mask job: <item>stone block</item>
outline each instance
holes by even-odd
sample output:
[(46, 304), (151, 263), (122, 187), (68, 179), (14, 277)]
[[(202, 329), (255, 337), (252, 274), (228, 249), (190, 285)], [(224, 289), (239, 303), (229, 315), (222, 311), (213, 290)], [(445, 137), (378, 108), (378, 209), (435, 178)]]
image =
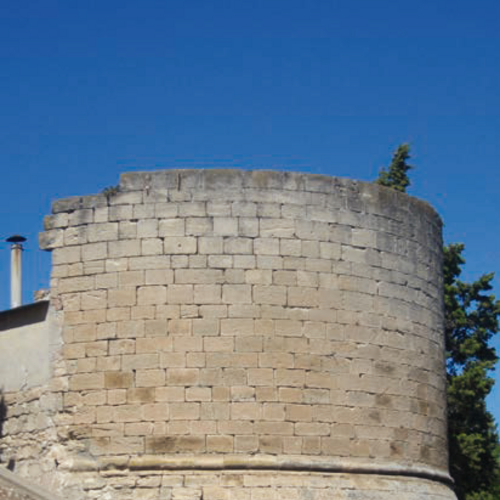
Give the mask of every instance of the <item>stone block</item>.
[(254, 253), (257, 255), (280, 255), (280, 240), (276, 238), (255, 238), (254, 243)]
[(262, 417), (262, 406), (260, 403), (248, 402), (243, 403), (231, 403), (230, 407), (231, 415), (231, 419), (236, 420), (260, 420)]
[(264, 202), (258, 204), (257, 209), (257, 216), (260, 218), (279, 218), (281, 214), (281, 205), (278, 203), (268, 203)]
[(321, 437), (321, 449), (323, 454), (333, 456), (350, 456), (350, 439), (346, 438), (338, 437), (334, 438), (326, 437)]
[(155, 421), (164, 422), (169, 419), (169, 405), (165, 403), (145, 403), (142, 408), (143, 419), (147, 421)]
[(298, 287), (289, 287), (288, 290), (288, 305), (294, 307), (318, 307), (319, 303), (318, 296), (318, 289), (314, 288)]
[[(233, 445), (234, 438), (233, 436), (215, 435), (209, 435), (206, 439), (207, 452), (211, 453), (232, 453), (234, 448), (234, 443)], [(212, 493), (206, 498), (217, 498)], [(221, 496), (219, 494), (218, 498), (227, 498), (225, 495)], [(223, 491), (220, 493), (224, 493), (224, 489)]]
[[(178, 215), (178, 207), (176, 203), (165, 203), (159, 202), (161, 203), (155, 203), (155, 216), (161, 219), (172, 219)], [(161, 221), (160, 224), (161, 226)]]
[(164, 286), (152, 286), (142, 286), (137, 289), (137, 301), (138, 305), (152, 305), (165, 304), (167, 296), (167, 288)]
[(184, 203), (179, 203), (178, 208), (179, 206), (179, 217), (206, 217), (206, 202), (186, 202)]
[(305, 381), (305, 377), (306, 373), (304, 370), (284, 369), (277, 369), (275, 373), (276, 377), (276, 382), (279, 386), (300, 387), (304, 387)]
[[(208, 255), (208, 266), (212, 268), (225, 269), (233, 267), (234, 257), (231, 255)], [(227, 278), (226, 281), (230, 281)]]
[(114, 222), (108, 222), (104, 223), (96, 223), (88, 226), (87, 230), (87, 234), (88, 242), (90, 243), (108, 241), (113, 241), (118, 239), (118, 223)]
[(158, 221), (155, 217), (154, 219), (142, 219), (137, 227), (137, 238), (155, 238), (159, 236), (159, 225)]
[(133, 372), (108, 372), (104, 374), (104, 381), (106, 389), (126, 389), (132, 386), (134, 379)]
[(165, 370), (161, 369), (156, 369), (152, 370), (137, 370), (135, 375), (135, 379), (136, 387), (155, 387), (164, 385), (165, 381)]
[(59, 214), (49, 215), (44, 217), (43, 222), (43, 226), (45, 231), (67, 227), (69, 222), (69, 213), (57, 213)]
[(193, 254), (197, 252), (197, 241), (195, 237), (171, 237), (169, 236), (164, 238), (164, 250), (165, 254)]
[(226, 335), (243, 336), (254, 335), (254, 321), (250, 319), (222, 319), (221, 322), (221, 335)]
[[(147, 337), (145, 338), (139, 338), (134, 342), (136, 342), (135, 349), (137, 354), (163, 352), (167, 352), (172, 351), (173, 342), (171, 337)], [(162, 320), (157, 320), (159, 321), (166, 326), (166, 322)]]
[(141, 404), (133, 404), (131, 405), (127, 404), (113, 407), (112, 412), (112, 417), (114, 422), (141, 422), (143, 413)]
[(157, 270), (162, 270), (170, 267), (170, 257), (167, 255), (162, 256), (158, 255), (159, 256), (149, 256), (135, 257), (129, 258), (128, 262), (128, 266), (129, 270), (148, 270), (152, 269)]
[[(283, 449), (283, 438), (278, 436), (261, 436), (259, 439), (259, 449), (261, 453), (278, 454), (282, 453)], [(269, 489), (268, 493), (272, 493), (272, 489)], [(266, 497), (267, 495), (261, 495)]]
[(92, 359), (96, 357), (107, 356), (108, 352), (108, 341), (100, 341), (92, 342), (85, 344), (85, 349), (87, 357)]
[(108, 197), (108, 202), (110, 206), (118, 205), (141, 204), (143, 199), (142, 196), (142, 192), (137, 191), (131, 192), (120, 192), (120, 191)]
[(278, 256), (262, 255), (257, 255), (257, 268), (266, 269), (276, 270), (284, 268), (284, 259)]
[(171, 219), (161, 219), (159, 222), (159, 230), (158, 235), (161, 237), (181, 237), (185, 236), (185, 220), (181, 218), (175, 218)]
[(70, 389), (76, 391), (95, 389), (103, 389), (105, 386), (105, 379), (103, 373), (86, 373), (84, 374), (76, 374), (70, 377), (69, 384)]
[[(235, 352), (262, 352), (263, 348), (263, 340), (262, 336), (247, 336), (243, 337), (235, 337)], [(222, 323), (221, 328), (221, 334), (224, 334), (224, 326)]]
[(124, 355), (122, 357), (122, 369), (125, 370), (152, 369), (160, 367), (159, 356), (157, 353), (144, 353), (146, 354)]
[(146, 238), (141, 241), (141, 254), (145, 256), (154, 255), (163, 255), (163, 240), (160, 238)]
[(144, 336), (144, 321), (138, 320), (128, 321), (129, 315), (129, 308), (115, 308), (107, 310), (107, 320), (113, 321), (117, 321), (116, 337), (134, 339)]
[(167, 286), (167, 304), (193, 304), (194, 292), (193, 285), (184, 285), (172, 284)]
[(142, 285), (145, 283), (145, 272), (141, 270), (137, 270), (135, 271), (123, 271), (118, 273), (118, 286), (121, 288), (130, 287), (134, 287)]
[(193, 218), (186, 218), (186, 236), (209, 236), (213, 231), (213, 224), (210, 218), (195, 217)]
[(95, 285), (95, 280), (94, 276), (83, 276), (79, 277), (64, 278), (59, 280), (58, 289), (59, 293), (63, 293), (80, 292), (94, 289)]
[(192, 331), (192, 320), (182, 319), (173, 319), (168, 321), (167, 328), (168, 334), (173, 335), (191, 335)]
[(250, 284), (265, 285), (271, 285), (273, 280), (273, 274), (271, 270), (252, 269), (245, 271), (245, 281)]
[(40, 249), (45, 250), (50, 250), (61, 247), (63, 246), (64, 238), (64, 229), (52, 229), (44, 232), (39, 233), (39, 245)]
[(133, 239), (137, 237), (137, 222), (131, 221), (119, 221), (118, 226), (118, 237), (121, 241), (121, 239)]
[(285, 419), (285, 405), (281, 403), (265, 403), (263, 406), (263, 420), (272, 422), (275, 421), (283, 422)]
[(90, 290), (92, 291), (81, 292), (81, 309), (86, 310), (105, 309), (107, 306), (107, 290)]
[(194, 302), (197, 304), (220, 304), (222, 300), (222, 289), (221, 285), (215, 285), (210, 284), (206, 285), (194, 285)]
[(198, 420), (200, 417), (200, 403), (190, 402), (192, 403), (169, 403), (170, 417), (171, 420)]
[(198, 249), (200, 254), (222, 254), (223, 248), (223, 238), (219, 236), (215, 237), (200, 237), (198, 240)]
[(131, 388), (127, 389), (126, 394), (126, 401), (131, 404), (136, 403), (151, 403), (155, 401), (155, 388), (144, 387), (140, 388)]
[(219, 321), (216, 319), (194, 319), (192, 322), (193, 331), (193, 335), (214, 336), (219, 335)]
[(293, 238), (295, 235), (295, 221), (290, 219), (272, 218), (261, 218), (260, 221), (260, 236), (263, 238)]
[(76, 226), (67, 228), (64, 232), (64, 246), (79, 245), (84, 245), (87, 241), (87, 226)]
[(205, 387), (187, 387), (185, 394), (185, 400), (188, 402), (196, 402), (211, 401), (212, 397), (211, 392), (211, 388)]
[(311, 405), (291, 404), (287, 404), (285, 407), (286, 419), (287, 421), (296, 422), (311, 422), (313, 419), (313, 408)]
[(231, 214), (231, 204), (226, 202), (208, 201), (207, 204), (207, 215), (211, 216), (224, 217), (229, 217)]
[(104, 259), (108, 257), (107, 248), (107, 243), (93, 243), (91, 244), (83, 245), (81, 248), (81, 253), (83, 261), (88, 261), (95, 260)]
[(220, 236), (238, 236), (238, 219), (234, 218), (226, 217), (214, 217), (214, 234)]
[(221, 283), (223, 280), (223, 275), (221, 270), (211, 269), (179, 269), (175, 271), (175, 284), (206, 284), (213, 285), (211, 284)]
[(300, 436), (330, 436), (330, 425), (325, 423), (295, 423), (295, 435)]
[(274, 385), (274, 370), (271, 368), (256, 368), (248, 370), (248, 384), (251, 386), (265, 386), (269, 387)]
[(203, 341), (203, 350), (206, 352), (234, 352), (234, 339), (231, 337), (205, 337)]
[(170, 269), (156, 269), (154, 270), (149, 270), (145, 271), (145, 280), (144, 284), (151, 285), (162, 285), (169, 284), (173, 283), (173, 271)]
[(157, 387), (155, 390), (155, 397), (156, 401), (161, 402), (185, 402), (185, 387)]
[(124, 430), (123, 432), (125, 436), (143, 436), (152, 435), (154, 426), (151, 422), (136, 422), (134, 423), (128, 423), (124, 424)]
[(110, 289), (108, 292), (108, 307), (119, 307), (135, 305), (136, 303), (136, 292), (135, 288), (128, 288), (126, 289)]
[(167, 385), (172, 386), (190, 386), (197, 385), (199, 380), (199, 370), (191, 368), (167, 368)]
[(240, 217), (238, 220), (238, 232), (239, 236), (244, 237), (248, 237), (252, 238), (258, 236), (259, 232), (259, 223), (257, 219), (244, 217)]
[(277, 305), (285, 305), (287, 302), (287, 288), (284, 286), (277, 286), (273, 285), (267, 286), (263, 286), (255, 285), (253, 288), (253, 299), (256, 304)]
[(253, 251), (253, 240), (250, 238), (242, 238), (244, 237), (232, 238), (225, 238), (224, 245), (224, 253), (231, 254), (251, 254)]
[(109, 207), (108, 212), (108, 221), (113, 222), (124, 220), (133, 219), (133, 205), (118, 205), (116, 206)]
[(151, 219), (156, 217), (156, 211), (154, 203), (149, 203), (141, 205), (132, 205), (133, 211), (133, 219)]
[(222, 299), (223, 303), (232, 304), (248, 304), (252, 303), (252, 290), (250, 285), (240, 285), (223, 285), (222, 290)]

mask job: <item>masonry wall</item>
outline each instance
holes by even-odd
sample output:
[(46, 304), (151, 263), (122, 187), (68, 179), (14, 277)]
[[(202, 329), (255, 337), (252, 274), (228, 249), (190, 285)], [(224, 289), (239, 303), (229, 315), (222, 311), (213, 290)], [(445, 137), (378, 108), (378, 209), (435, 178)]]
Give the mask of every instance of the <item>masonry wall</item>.
[(38, 483), (46, 483), (52, 487), (57, 480), (52, 475), (55, 468), (53, 451), (57, 448), (57, 440), (56, 420), (62, 408), (62, 387), (53, 386), (53, 376), (57, 373), (58, 363), (63, 363), (59, 374), (65, 373), (65, 366), (60, 358), (62, 341), (59, 315), (46, 299), (38, 302), (9, 310), (0, 313), (0, 499), (3, 493), (8, 498), (32, 498), (29, 490), (21, 489), (15, 484), (8, 485), (8, 471), (3, 475), (2, 466), (9, 465), (20, 477), (35, 478)]
[[(53, 251), (51, 293), (63, 319), (63, 366), (53, 380), (63, 406), (56, 423), (60, 442), (68, 453), (60, 468), (91, 478), (85, 494), (91, 497), (133, 498), (141, 481), (150, 481), (149, 498), (173, 498), (191, 494), (196, 476), (215, 485), (210, 498), (268, 498), (263, 490), (272, 486), (243, 477), (283, 477), (272, 481), (300, 481), (288, 498), (316, 498), (311, 491), (323, 484), (319, 497), (359, 488), (361, 498), (454, 498), (448, 487), (442, 319), (441, 220), (424, 202), (376, 185), (336, 178), (279, 172), (250, 172), (226, 170), (174, 170), (123, 174), (116, 193), (55, 201), (40, 239), (41, 248)], [(229, 484), (230, 469), (251, 470)], [(384, 477), (393, 473), (407, 477), (387, 483)], [(182, 477), (177, 484), (168, 486), (168, 477)], [(128, 471), (128, 487), (117, 471)], [(197, 471), (179, 475), (178, 469)]]

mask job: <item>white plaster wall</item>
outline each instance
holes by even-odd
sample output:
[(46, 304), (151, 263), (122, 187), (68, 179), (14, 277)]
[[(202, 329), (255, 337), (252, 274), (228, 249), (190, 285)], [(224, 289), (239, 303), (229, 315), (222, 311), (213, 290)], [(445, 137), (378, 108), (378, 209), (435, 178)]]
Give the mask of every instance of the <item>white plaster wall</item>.
[(34, 323), (6, 330), (0, 331), (0, 390), (7, 392), (17, 391), (40, 386), (45, 384), (49, 381), (51, 374), (51, 354), (60, 344), (60, 328), (50, 308), (44, 321)]

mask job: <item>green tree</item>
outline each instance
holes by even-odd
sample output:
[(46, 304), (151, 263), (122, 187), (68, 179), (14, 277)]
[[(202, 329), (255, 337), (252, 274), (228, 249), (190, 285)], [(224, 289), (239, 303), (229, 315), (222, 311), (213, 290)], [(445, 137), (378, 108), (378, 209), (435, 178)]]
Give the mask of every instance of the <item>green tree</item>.
[[(444, 248), (443, 270), (444, 274), (445, 334), (447, 362), (448, 434), (450, 457), (450, 472), (455, 481), (458, 500), (500, 500), (500, 444), (494, 419), (486, 407), (486, 399), (495, 381), (489, 375), (494, 368), (498, 358), (490, 340), (499, 330), (500, 302), (491, 294), (493, 274), (485, 274), (472, 283), (465, 283), (459, 279), (465, 260), (462, 255), (464, 244), (450, 244)], [(405, 163), (410, 157), (408, 144), (402, 144), (396, 151), (388, 171), (382, 170), (376, 183), (405, 193), (410, 183), (407, 172), (411, 167)]]
[(493, 416), (486, 409), (486, 398), (493, 386), (494, 380), (489, 375), (498, 359), (494, 348), (491, 344), (492, 336), (499, 331), (500, 302), (491, 294), (493, 274), (485, 274), (471, 284), (460, 281), (461, 267), (465, 262), (462, 253), (464, 248), (463, 244), (451, 244), (444, 248), (444, 269), (445, 334), (447, 358), (448, 398), (448, 432), (450, 455), (450, 472), (456, 483), (457, 496), (461, 500), (487, 500), (500, 499), (500, 469), (498, 457), (498, 437)]
[(411, 184), (407, 173), (413, 167), (405, 162), (410, 158), (409, 152), (410, 148), (409, 144), (401, 144), (394, 153), (391, 163), (387, 170), (383, 169), (379, 172), (379, 178), (375, 181), (376, 183), (402, 192), (406, 192), (406, 188)]

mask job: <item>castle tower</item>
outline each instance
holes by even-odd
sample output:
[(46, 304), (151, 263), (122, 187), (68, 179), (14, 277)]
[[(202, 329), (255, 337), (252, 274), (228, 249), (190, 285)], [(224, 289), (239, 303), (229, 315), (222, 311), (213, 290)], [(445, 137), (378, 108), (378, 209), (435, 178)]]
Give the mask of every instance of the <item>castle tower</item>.
[[(44, 481), (55, 489), (80, 499), (307, 500), (334, 499), (379, 500), (455, 499), (447, 469), (446, 418), (440, 219), (429, 204), (374, 184), (323, 176), (280, 172), (221, 170), (170, 170), (122, 174), (118, 188), (99, 195), (56, 200), (40, 239), (41, 248), (52, 251), (51, 312), (60, 326), (61, 346), (54, 350), (52, 376), (42, 393), (52, 401), (45, 432)], [(19, 465), (38, 461), (26, 452)], [(11, 408), (19, 406), (19, 398), (10, 395)]]

